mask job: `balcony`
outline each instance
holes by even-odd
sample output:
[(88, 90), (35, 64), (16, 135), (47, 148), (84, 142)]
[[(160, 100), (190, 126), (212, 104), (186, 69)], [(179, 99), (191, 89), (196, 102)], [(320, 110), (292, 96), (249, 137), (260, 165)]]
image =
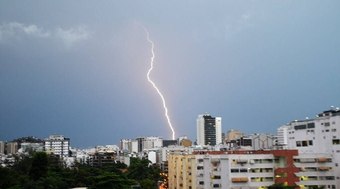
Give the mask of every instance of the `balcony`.
[(239, 164), (245, 164), (249, 161), (246, 159), (238, 159), (236, 162)]
[(322, 163), (329, 162), (329, 159), (325, 157), (319, 157), (318, 159), (317, 157), (317, 162)]
[(248, 182), (248, 177), (235, 177), (230, 180), (234, 183), (244, 183)]
[(321, 171), (328, 171), (332, 168), (328, 167), (319, 167), (318, 170)]

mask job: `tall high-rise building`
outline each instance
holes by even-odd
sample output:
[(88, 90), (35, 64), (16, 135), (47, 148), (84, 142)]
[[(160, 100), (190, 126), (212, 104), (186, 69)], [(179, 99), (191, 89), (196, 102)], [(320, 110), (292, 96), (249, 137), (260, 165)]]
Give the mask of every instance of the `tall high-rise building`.
[(203, 114), (205, 115), (199, 115), (197, 119), (197, 144), (200, 145), (214, 145), (221, 144), (222, 142), (222, 132), (221, 117), (212, 117), (212, 116), (208, 114)]

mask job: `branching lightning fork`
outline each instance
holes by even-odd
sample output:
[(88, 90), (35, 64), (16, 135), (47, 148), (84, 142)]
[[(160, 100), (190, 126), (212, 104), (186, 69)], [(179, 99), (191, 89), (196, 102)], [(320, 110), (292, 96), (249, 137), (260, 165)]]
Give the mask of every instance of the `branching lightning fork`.
[(169, 126), (172, 132), (172, 139), (175, 140), (175, 132), (173, 126), (172, 126), (170, 118), (168, 114), (168, 111), (165, 99), (163, 95), (154, 82), (150, 77), (150, 75), (153, 69), (154, 63), (155, 54), (154, 51), (154, 43), (150, 38), (148, 30), (144, 27), (143, 27), (145, 32), (146, 32), (147, 37), (147, 41), (151, 44), (151, 51), (152, 55), (150, 61), (150, 67), (147, 73), (147, 79), (150, 84), (151, 82), (151, 84), (155, 90), (156, 90), (162, 101), (164, 110), (164, 114), (167, 120)]

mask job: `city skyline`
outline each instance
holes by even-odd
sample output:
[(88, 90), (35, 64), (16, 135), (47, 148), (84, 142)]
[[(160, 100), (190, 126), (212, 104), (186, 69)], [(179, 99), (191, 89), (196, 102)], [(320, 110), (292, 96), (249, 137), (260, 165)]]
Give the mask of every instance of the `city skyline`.
[(61, 1), (55, 2), (12, 1), (0, 3), (0, 140), (9, 140), (23, 136), (35, 136), (41, 138), (54, 134), (61, 134), (72, 139), (71, 146), (82, 147), (106, 144), (117, 144), (121, 138), (132, 138), (140, 136), (160, 136), (166, 139), (171, 139), (171, 133), (164, 118), (160, 99), (145, 78), (150, 62), (150, 48), (141, 24), (147, 27), (155, 46), (155, 67), (152, 73), (152, 77), (166, 98), (170, 116), (176, 131), (176, 137), (186, 135), (194, 141), (196, 137), (196, 119), (198, 115), (207, 112), (223, 119), (222, 132), (235, 129), (248, 133), (275, 133), (278, 127), (295, 119), (300, 120), (306, 117), (312, 117), (331, 106), (340, 106), (340, 78), (338, 72), (340, 68), (340, 24), (339, 1), (293, 1), (271, 2), (253, 1), (249, 2), (227, 1), (206, 2), (202, 1), (183, 1), (161, 2), (151, 0), (139, 2), (130, 1), (76, 2)]

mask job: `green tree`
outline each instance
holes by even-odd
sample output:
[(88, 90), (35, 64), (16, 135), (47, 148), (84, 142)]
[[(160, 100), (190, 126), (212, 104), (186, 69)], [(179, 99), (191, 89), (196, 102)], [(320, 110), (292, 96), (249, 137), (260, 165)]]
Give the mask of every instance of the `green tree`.
[(0, 166), (0, 188), (8, 188), (14, 186), (16, 186), (20, 184), (18, 181), (18, 174), (17, 176), (16, 172), (9, 168), (4, 168)]
[(29, 172), (29, 177), (35, 181), (36, 181), (41, 178), (47, 176), (48, 166), (48, 157), (46, 153), (42, 152), (38, 152), (33, 155), (33, 156), (31, 168)]
[(128, 168), (128, 172), (127, 174), (128, 178), (137, 180), (141, 185), (142, 188), (154, 188), (157, 186), (157, 182), (162, 179), (161, 178), (160, 173), (160, 169), (156, 166), (151, 165), (151, 162), (147, 159), (131, 158), (130, 161), (130, 167)]
[(105, 173), (95, 177), (95, 182), (96, 180), (94, 187), (100, 189), (108, 189), (106, 188), (115, 189), (121, 189), (130, 188), (130, 186), (136, 184), (136, 182), (132, 180), (128, 179), (121, 175), (118, 175), (114, 173), (107, 173), (107, 172)]

